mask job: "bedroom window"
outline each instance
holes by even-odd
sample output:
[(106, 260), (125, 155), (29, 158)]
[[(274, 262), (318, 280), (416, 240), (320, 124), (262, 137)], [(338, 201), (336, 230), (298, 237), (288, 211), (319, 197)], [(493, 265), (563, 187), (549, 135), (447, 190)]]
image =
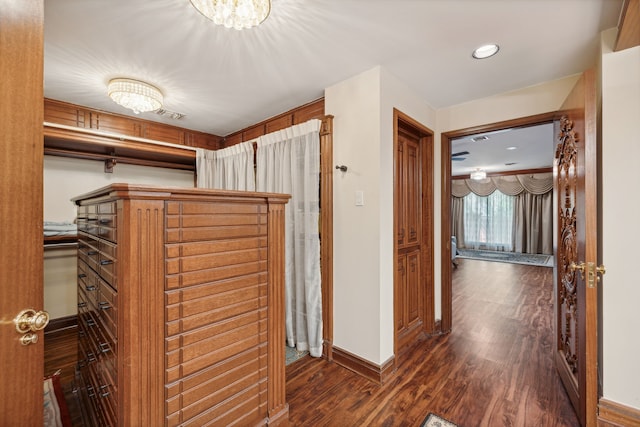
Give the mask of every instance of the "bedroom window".
[(464, 197), (464, 222), (465, 242), (467, 248), (492, 250), (497, 251), (513, 251), (513, 230), (515, 197), (506, 195), (497, 190), (488, 196), (478, 196), (472, 192)]

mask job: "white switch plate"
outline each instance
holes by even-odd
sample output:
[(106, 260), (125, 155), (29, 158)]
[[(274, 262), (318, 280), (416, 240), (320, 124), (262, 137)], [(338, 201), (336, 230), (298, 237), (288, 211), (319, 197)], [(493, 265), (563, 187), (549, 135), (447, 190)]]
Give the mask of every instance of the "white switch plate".
[(358, 206), (364, 206), (364, 196), (363, 191), (359, 190), (355, 192), (355, 205)]

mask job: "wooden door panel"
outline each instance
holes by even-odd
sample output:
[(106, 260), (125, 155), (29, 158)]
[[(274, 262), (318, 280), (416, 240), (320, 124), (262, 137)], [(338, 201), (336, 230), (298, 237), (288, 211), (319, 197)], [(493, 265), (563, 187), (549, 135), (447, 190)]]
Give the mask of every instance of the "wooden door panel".
[(407, 258), (404, 254), (397, 257), (396, 266), (396, 274), (394, 290), (394, 304), (396, 331), (400, 332), (404, 329), (406, 325), (404, 312), (406, 312), (405, 307), (407, 276), (406, 277), (407, 267)]
[(421, 254), (419, 249), (408, 254), (407, 253), (406, 296), (407, 308), (406, 312), (407, 316), (407, 324), (410, 328), (414, 324), (422, 321), (422, 290), (421, 275), (420, 260)]
[(405, 212), (406, 235), (405, 240), (407, 245), (415, 245), (420, 243), (421, 229), (420, 224), (421, 220), (420, 216), (421, 198), (420, 161), (419, 144), (415, 141), (407, 140), (406, 146), (405, 163), (405, 195), (406, 199), (404, 208)]
[(405, 210), (406, 197), (404, 189), (405, 165), (405, 140), (399, 136), (398, 141), (396, 167), (396, 184), (395, 188), (396, 200), (396, 215), (398, 219), (397, 224), (398, 224), (396, 233), (397, 237), (397, 246), (399, 249), (405, 247), (406, 227), (406, 208)]
[(556, 184), (558, 234), (557, 239), (556, 342), (556, 366), (582, 425), (596, 426), (598, 389), (597, 360), (597, 281), (591, 287), (585, 280), (586, 272), (580, 272), (575, 265), (597, 265), (597, 213), (598, 209), (597, 176), (598, 172), (597, 159), (595, 72), (590, 70), (583, 74), (562, 106), (555, 126), (559, 141), (556, 150)]
[(44, 0), (4, 0), (0, 9), (0, 67), (2, 100), (0, 104), (1, 128), (0, 139), (0, 234), (2, 241), (0, 248), (0, 362), (1, 377), (0, 396), (0, 424), (10, 426), (43, 426), (44, 341), (42, 332), (37, 332), (38, 342), (25, 346), (20, 344), (20, 337), (12, 321), (22, 309), (43, 310), (43, 304), (43, 64), (43, 34)]

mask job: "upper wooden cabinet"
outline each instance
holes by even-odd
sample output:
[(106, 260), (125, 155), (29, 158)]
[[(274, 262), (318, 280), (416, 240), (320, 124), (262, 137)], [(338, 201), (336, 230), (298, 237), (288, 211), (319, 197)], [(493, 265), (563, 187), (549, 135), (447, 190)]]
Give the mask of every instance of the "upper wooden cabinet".
[(44, 136), (45, 154), (108, 161), (112, 164), (124, 163), (192, 170), (195, 170), (195, 154), (193, 150), (173, 146), (149, 143), (150, 141), (210, 149), (217, 149), (221, 147), (222, 138), (218, 136), (169, 125), (101, 111), (50, 99), (44, 99)]
[(223, 147), (230, 147), (239, 143), (252, 140), (269, 133), (284, 129), (294, 125), (300, 124), (312, 119), (318, 119), (322, 120), (326, 117), (324, 113), (324, 98), (322, 98), (281, 114), (231, 134), (227, 135), (222, 143)]

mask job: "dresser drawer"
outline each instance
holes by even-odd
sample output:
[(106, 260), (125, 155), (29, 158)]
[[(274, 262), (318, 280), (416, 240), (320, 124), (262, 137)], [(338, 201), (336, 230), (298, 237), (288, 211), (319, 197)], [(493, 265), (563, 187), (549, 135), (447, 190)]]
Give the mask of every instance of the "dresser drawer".
[(99, 248), (99, 242), (92, 239), (87, 236), (81, 234), (79, 235), (78, 250), (78, 258), (86, 263), (89, 267), (95, 271), (98, 271), (98, 262), (100, 253)]
[(98, 255), (99, 257), (97, 262), (98, 266), (98, 272), (101, 278), (115, 289), (117, 289), (116, 276), (116, 266), (117, 262), (116, 253), (116, 246), (107, 242), (101, 242), (100, 246), (101, 248)]
[(99, 316), (108, 333), (113, 337), (117, 337), (117, 318), (118, 320), (117, 294), (106, 282), (99, 280), (98, 306)]

